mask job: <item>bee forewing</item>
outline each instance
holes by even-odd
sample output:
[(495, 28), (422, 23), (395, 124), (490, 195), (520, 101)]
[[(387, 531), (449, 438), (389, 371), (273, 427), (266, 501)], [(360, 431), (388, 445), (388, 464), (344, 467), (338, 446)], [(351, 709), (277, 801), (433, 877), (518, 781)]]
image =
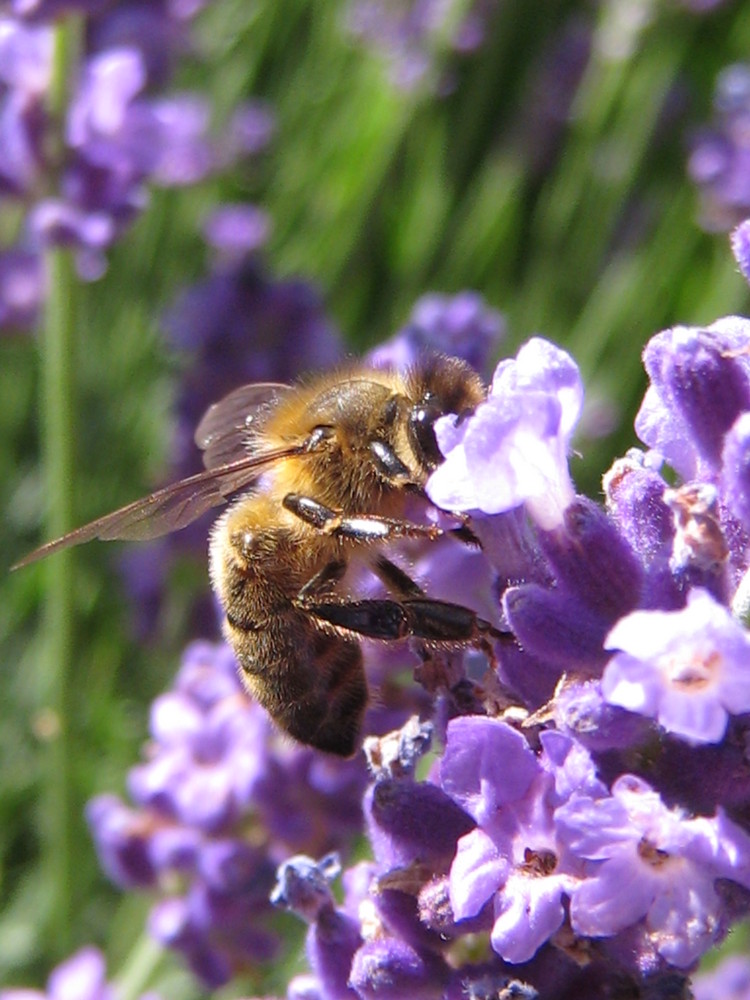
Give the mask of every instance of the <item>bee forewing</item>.
[(233, 461), (247, 453), (248, 443), (257, 424), (259, 414), (276, 403), (283, 393), (289, 391), (290, 386), (280, 383), (254, 383), (239, 387), (209, 407), (199, 423), (194, 435), (195, 443), (204, 452), (203, 461), (206, 468), (212, 469)]
[(223, 503), (231, 494), (249, 486), (264, 469), (277, 462), (304, 453), (304, 447), (296, 445), (260, 454), (250, 455), (219, 467), (204, 471), (170, 485), (75, 530), (36, 549), (11, 568), (18, 569), (60, 550), (95, 539), (108, 540), (143, 540), (150, 539), (187, 526), (208, 510)]

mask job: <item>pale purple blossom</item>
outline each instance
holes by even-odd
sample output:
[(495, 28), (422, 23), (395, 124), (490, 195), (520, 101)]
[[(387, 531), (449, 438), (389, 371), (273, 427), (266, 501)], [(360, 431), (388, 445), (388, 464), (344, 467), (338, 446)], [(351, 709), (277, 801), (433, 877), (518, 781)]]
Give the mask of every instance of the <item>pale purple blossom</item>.
[[(571, 761), (568, 776), (556, 786), (552, 761), (545, 767), (534, 755), (522, 735), (497, 719), (467, 717), (454, 720), (448, 727), (446, 747), (440, 770), (443, 787), (473, 814), (479, 825), (460, 839), (450, 871), (450, 903), (456, 920), (476, 917), (490, 900), (493, 908), (491, 946), (506, 962), (526, 963), (561, 926), (564, 918), (563, 898), (571, 893), (582, 866), (571, 865), (555, 834), (554, 809), (557, 802), (590, 780), (590, 768)], [(573, 742), (561, 736), (563, 744), (552, 745), (552, 754), (566, 760)]]
[(466, 55), (481, 47), (498, 0), (474, 0), (468, 4), (458, 4), (453, 0), (397, 0), (387, 3), (382, 0), (349, 0), (345, 23), (350, 34), (368, 47), (375, 49), (386, 61), (392, 81), (404, 90), (410, 90), (429, 81), (443, 92), (451, 87), (445, 76), (438, 73), (438, 80), (430, 80), (436, 73), (438, 52), (446, 46), (456, 54)]
[(487, 401), (479, 405), (472, 416), (457, 422), (455, 417), (444, 417), (436, 423), (436, 436), (445, 460), (429, 479), (427, 490), (432, 501), (447, 510), (481, 511), (486, 514), (497, 514), (524, 504), (542, 528), (552, 528), (560, 523), (563, 513), (575, 495), (568, 469), (570, 441), (582, 408), (583, 390), (579, 372), (571, 356), (542, 338), (534, 338), (520, 349), (516, 358), (503, 361), (497, 366)]
[(687, 968), (719, 938), (722, 928), (722, 901), (714, 886), (718, 878), (730, 878), (747, 886), (750, 860), (750, 836), (722, 816), (690, 818), (678, 809), (668, 809), (657, 792), (640, 778), (625, 774), (613, 784), (611, 798), (575, 796), (556, 810), (555, 821), (560, 839), (582, 860), (595, 863), (573, 888), (570, 909), (571, 926), (578, 934), (596, 937), (613, 935), (644, 919), (647, 937), (656, 952), (666, 961), (679, 968)]
[(714, 743), (723, 739), (730, 714), (750, 712), (750, 636), (725, 607), (703, 590), (692, 590), (684, 609), (675, 611), (638, 610), (621, 619), (607, 636), (606, 647), (616, 651), (605, 668), (602, 680), (602, 692), (609, 703), (655, 718), (667, 731), (694, 743)]

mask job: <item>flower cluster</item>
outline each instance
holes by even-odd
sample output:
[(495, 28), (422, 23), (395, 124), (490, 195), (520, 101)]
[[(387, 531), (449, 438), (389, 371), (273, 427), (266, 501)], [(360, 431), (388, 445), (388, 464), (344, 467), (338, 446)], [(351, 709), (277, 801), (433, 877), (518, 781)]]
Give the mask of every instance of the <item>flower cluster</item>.
[(172, 690), (155, 700), (151, 715), (151, 738), (145, 761), (131, 770), (127, 787), (135, 808), (108, 793), (89, 802), (87, 817), (103, 867), (113, 881), (125, 889), (159, 889), (159, 898), (151, 911), (150, 931), (157, 940), (181, 953), (194, 973), (210, 987), (224, 983), (240, 970), (267, 959), (276, 952), (278, 941), (269, 928), (269, 897), (275, 867), (287, 853), (314, 844), (318, 852), (344, 846), (360, 826), (364, 769), (357, 763), (331, 760), (285, 742), (276, 734), (264, 712), (244, 694), (230, 647), (202, 642), (188, 646)]
[[(373, 780), (364, 797), (365, 824), (374, 859), (344, 872), (345, 902), (337, 906), (327, 886), (337, 866), (296, 857), (279, 870), (275, 901), (297, 912), (308, 924), (309, 974), (293, 981), (286, 996), (330, 1000), (341, 997), (689, 997), (691, 971), (750, 909), (750, 759), (750, 641), (746, 628), (750, 530), (748, 425), (750, 421), (750, 320), (730, 316), (704, 328), (675, 327), (654, 337), (643, 352), (650, 383), (635, 424), (647, 451), (629, 451), (604, 477), (606, 509), (577, 494), (567, 464), (583, 396), (580, 375), (569, 354), (536, 337), (498, 366), (486, 401), (468, 418), (444, 417), (435, 428), (445, 460), (428, 482), (428, 494), (440, 508), (471, 514), (506, 633), (484, 662), (447, 669), (433, 724), (442, 744), (423, 781), (415, 777), (417, 760), (429, 750), (428, 731), (414, 721), (392, 736), (366, 744)], [(746, 966), (721, 978), (744, 996)], [(695, 995), (728, 995), (707, 977)], [(300, 906), (315, 883), (316, 906)]]
[(17, 231), (0, 255), (0, 328), (32, 328), (45, 292), (40, 254), (49, 245), (74, 247), (79, 275), (88, 281), (98, 278), (106, 268), (106, 252), (144, 208), (148, 197), (148, 185), (179, 186), (193, 184), (266, 146), (274, 127), (267, 107), (255, 102), (238, 107), (219, 133), (211, 132), (211, 108), (203, 96), (166, 90), (175, 56), (186, 49), (189, 23), (200, 4), (85, 4), (86, 44), (62, 122), (55, 121), (50, 109), (53, 65), (53, 24), (59, 3), (19, 4), (20, 16), (0, 16), (0, 195), (19, 204)]

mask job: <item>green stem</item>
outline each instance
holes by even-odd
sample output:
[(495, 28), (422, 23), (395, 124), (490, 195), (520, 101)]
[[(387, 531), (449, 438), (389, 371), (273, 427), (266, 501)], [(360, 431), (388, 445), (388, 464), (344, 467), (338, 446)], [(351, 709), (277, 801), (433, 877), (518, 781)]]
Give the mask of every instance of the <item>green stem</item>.
[[(45, 627), (47, 642), (47, 698), (55, 729), (51, 742), (48, 774), (45, 857), (49, 873), (50, 927), (57, 951), (65, 952), (70, 944), (73, 903), (73, 792), (71, 782), (71, 666), (73, 662), (73, 588), (71, 552), (64, 551), (52, 558), (47, 565)], [(73, 439), (73, 352), (75, 321), (75, 280), (71, 251), (54, 247), (47, 252), (48, 292), (41, 343), (42, 359), (42, 443), (47, 533), (54, 538), (72, 527)], [(61, 21), (57, 27), (50, 109), (61, 133), (61, 119), (66, 102), (69, 75), (78, 32), (76, 22)]]
[(144, 994), (154, 979), (156, 973), (164, 959), (164, 951), (145, 931), (129, 954), (123, 967), (117, 976), (114, 983), (116, 991), (117, 1000), (134, 1000)]

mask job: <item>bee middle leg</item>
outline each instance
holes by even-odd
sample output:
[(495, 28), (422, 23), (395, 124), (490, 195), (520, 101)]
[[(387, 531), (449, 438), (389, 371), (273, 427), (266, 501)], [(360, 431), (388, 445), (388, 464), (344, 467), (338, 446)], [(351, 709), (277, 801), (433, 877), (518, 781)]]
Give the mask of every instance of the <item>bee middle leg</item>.
[(423, 525), (374, 515), (348, 516), (334, 510), (312, 498), (291, 492), (284, 497), (283, 506), (302, 520), (327, 535), (362, 542), (387, 541), (391, 539), (408, 537), (415, 538), (419, 537), (433, 539), (443, 537), (445, 531), (436, 525)]

